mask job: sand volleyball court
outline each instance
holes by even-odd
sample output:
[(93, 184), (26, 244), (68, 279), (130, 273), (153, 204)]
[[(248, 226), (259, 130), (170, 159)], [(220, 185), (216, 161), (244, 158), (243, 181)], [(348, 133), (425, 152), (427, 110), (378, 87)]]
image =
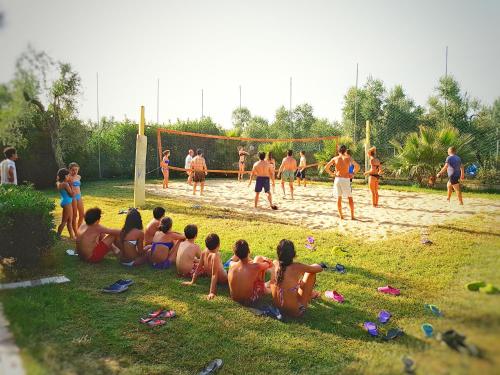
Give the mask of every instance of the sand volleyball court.
[(344, 199), (344, 216), (348, 219), (340, 220), (337, 213), (336, 202), (333, 197), (331, 184), (313, 184), (306, 187), (295, 187), (295, 200), (291, 200), (288, 193), (285, 200), (278, 180), (276, 184), (276, 192), (273, 196), (273, 201), (280, 208), (276, 211), (269, 210), (265, 194), (261, 193), (260, 208), (253, 208), (254, 194), (254, 182), (250, 188), (247, 182), (238, 182), (234, 179), (209, 179), (206, 184), (204, 197), (192, 196), (192, 188), (183, 181), (169, 181), (169, 189), (162, 189), (161, 184), (146, 184), (146, 191), (152, 194), (185, 200), (197, 205), (210, 205), (225, 208), (250, 215), (256, 213), (283, 221), (313, 229), (336, 229), (354, 236), (368, 236), (373, 240), (386, 237), (393, 234), (416, 229), (424, 229), (433, 224), (441, 224), (454, 218), (464, 218), (482, 212), (496, 214), (500, 213), (500, 200), (472, 198), (464, 197), (465, 206), (459, 206), (456, 196), (452, 196), (452, 203), (447, 203), (445, 194), (431, 194), (385, 190), (380, 190), (380, 208), (375, 208), (371, 206), (369, 189), (365, 188), (354, 188), (353, 193), (357, 220), (353, 221), (349, 219), (347, 199)]

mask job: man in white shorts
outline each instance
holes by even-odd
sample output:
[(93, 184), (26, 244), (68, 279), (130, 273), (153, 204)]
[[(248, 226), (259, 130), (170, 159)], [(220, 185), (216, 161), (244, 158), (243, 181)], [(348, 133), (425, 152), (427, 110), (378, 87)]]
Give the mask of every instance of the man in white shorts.
[(192, 178), (191, 163), (193, 159), (194, 154), (194, 150), (190, 149), (189, 148), (188, 154), (185, 159), (185, 167), (184, 167), (188, 176), (187, 183), (190, 185), (192, 185)]
[[(344, 218), (342, 211), (342, 198), (348, 198), (351, 215), (351, 219), (355, 221), (354, 214), (354, 204), (352, 196), (352, 191), (350, 181), (351, 174), (349, 172), (349, 167), (352, 163), (355, 167), (354, 174), (358, 172), (360, 166), (356, 163), (353, 163), (351, 158), (346, 152), (347, 148), (343, 144), (339, 149), (339, 155), (333, 158), (326, 164), (325, 169), (329, 175), (335, 178), (333, 187), (334, 195), (337, 199), (337, 205), (340, 219)], [(335, 174), (330, 169), (332, 165), (335, 165)]]

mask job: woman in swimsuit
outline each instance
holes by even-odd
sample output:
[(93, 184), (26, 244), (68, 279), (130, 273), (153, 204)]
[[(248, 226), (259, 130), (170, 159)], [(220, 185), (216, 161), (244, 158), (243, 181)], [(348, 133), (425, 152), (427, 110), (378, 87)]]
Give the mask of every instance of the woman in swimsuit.
[(372, 196), (372, 203), (373, 207), (378, 207), (379, 193), (378, 195), (379, 184), (379, 180), (382, 173), (381, 165), (380, 161), (376, 157), (376, 148), (372, 146), (367, 152), (368, 157), (369, 155), (370, 161), (370, 170), (365, 172), (364, 174), (369, 176), (369, 186)]
[(163, 188), (168, 188), (169, 176), (169, 162), (170, 150), (165, 150), (163, 153), (163, 157), (161, 165), (161, 169), (163, 174), (164, 179), (163, 180)]
[(70, 173), (68, 169), (64, 168), (58, 170), (57, 176), (57, 180), (56, 185), (61, 197), (60, 204), (63, 210), (62, 214), (61, 223), (58, 227), (57, 233), (60, 238), (65, 226), (67, 226), (68, 231), (72, 240), (76, 239), (75, 238), (75, 233), (72, 222), (73, 218), (72, 203), (74, 194), (71, 186), (70, 185)]
[(266, 160), (271, 164), (272, 172), (271, 181), (272, 179), (272, 186), (273, 194), (275, 194), (275, 178), (276, 162), (273, 156), (272, 152), (268, 152)]
[(179, 233), (171, 231), (172, 225), (172, 219), (168, 217), (164, 217), (160, 223), (159, 229), (155, 234), (148, 253), (149, 260), (153, 267), (157, 269), (164, 269), (169, 268), (171, 264), (175, 264), (177, 252), (180, 242), (184, 241), (186, 237)]
[(313, 290), (316, 279), (316, 274), (323, 270), (319, 264), (308, 265), (292, 262), (296, 255), (293, 242), (283, 238), (277, 246), (278, 261), (275, 261), (276, 275), (276, 283), (271, 285), (271, 287), (274, 305), (287, 314), (293, 317), (299, 317), (303, 315), (311, 299), (319, 297), (319, 293)]
[(123, 228), (122, 229), (119, 237), (115, 240), (115, 244), (120, 250), (119, 260), (123, 266), (135, 266), (145, 263), (143, 262), (147, 259), (143, 257), (144, 253), (144, 239), (143, 224), (141, 216), (138, 210), (133, 208), (128, 211)]
[(72, 204), (73, 217), (72, 219), (73, 227), (75, 231), (80, 227), (83, 221), (84, 217), (84, 206), (82, 197), (81, 192), (81, 177), (79, 174), (79, 166), (76, 162), (71, 162), (68, 167), (70, 172), (71, 183), (74, 194)]
[(239, 164), (238, 181), (241, 181), (243, 178), (245, 171), (245, 160), (247, 155), (250, 155), (242, 148), (244, 147), (240, 146), (238, 148)]

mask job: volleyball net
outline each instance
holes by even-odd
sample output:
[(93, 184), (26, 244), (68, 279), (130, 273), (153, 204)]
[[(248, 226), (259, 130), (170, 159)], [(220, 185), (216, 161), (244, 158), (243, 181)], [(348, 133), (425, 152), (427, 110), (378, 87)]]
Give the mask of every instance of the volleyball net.
[(245, 161), (245, 173), (249, 173), (253, 165), (258, 159), (259, 152), (271, 153), (276, 161), (276, 169), (277, 171), (288, 150), (293, 150), (295, 158), (299, 161), (299, 151), (305, 151), (308, 172), (317, 174), (318, 169), (336, 154), (338, 146), (338, 136), (332, 136), (290, 139), (232, 137), (226, 136), (188, 132), (170, 129), (158, 128), (157, 133), (158, 157), (161, 162), (165, 150), (170, 150), (169, 169), (175, 171), (185, 172), (185, 160), (190, 149), (196, 153), (197, 149), (201, 149), (207, 165), (208, 173), (229, 176), (239, 173), (239, 148), (246, 152)]

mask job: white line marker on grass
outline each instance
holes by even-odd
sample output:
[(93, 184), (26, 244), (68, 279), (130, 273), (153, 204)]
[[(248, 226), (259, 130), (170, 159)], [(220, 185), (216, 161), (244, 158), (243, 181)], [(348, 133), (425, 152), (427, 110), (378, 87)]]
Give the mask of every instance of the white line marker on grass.
[(50, 277), (34, 280), (10, 283), (0, 284), (0, 290), (14, 289), (24, 287), (30, 287), (49, 284), (55, 283), (57, 284), (71, 281), (67, 277), (63, 276), (53, 276), (55, 277)]

